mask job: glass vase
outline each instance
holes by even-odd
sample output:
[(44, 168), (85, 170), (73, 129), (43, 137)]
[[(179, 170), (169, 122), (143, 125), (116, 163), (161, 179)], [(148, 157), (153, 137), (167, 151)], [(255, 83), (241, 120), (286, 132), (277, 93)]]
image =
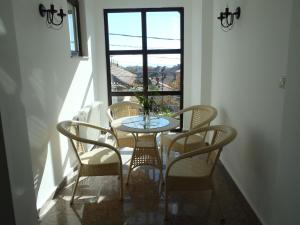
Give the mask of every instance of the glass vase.
[(146, 128), (149, 128), (150, 124), (150, 114), (148, 113), (144, 113), (144, 120)]

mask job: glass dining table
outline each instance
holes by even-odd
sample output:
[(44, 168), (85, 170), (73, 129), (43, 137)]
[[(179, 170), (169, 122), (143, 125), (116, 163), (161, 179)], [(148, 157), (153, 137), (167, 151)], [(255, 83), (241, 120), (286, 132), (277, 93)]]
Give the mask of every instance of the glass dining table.
[(167, 131), (172, 130), (179, 127), (179, 120), (170, 117), (158, 116), (149, 116), (149, 119), (146, 119), (144, 115), (140, 115), (136, 116), (123, 117), (112, 121), (111, 126), (115, 129), (125, 132), (131, 133), (134, 137), (135, 143), (129, 168), (127, 180), (126, 184), (128, 184), (131, 172), (134, 168), (145, 165), (154, 167), (160, 170), (160, 180), (163, 180), (162, 167), (163, 169), (162, 161), (158, 151), (157, 138), (158, 133)]

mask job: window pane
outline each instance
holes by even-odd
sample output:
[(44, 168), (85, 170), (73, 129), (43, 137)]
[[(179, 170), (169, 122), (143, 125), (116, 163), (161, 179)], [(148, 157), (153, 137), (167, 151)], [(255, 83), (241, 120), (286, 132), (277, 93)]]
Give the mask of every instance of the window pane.
[(121, 102), (125, 101), (129, 101), (138, 103), (138, 101), (136, 97), (134, 96), (112, 96), (112, 104)]
[(181, 75), (180, 68), (180, 54), (152, 54), (148, 56), (148, 91), (180, 91), (180, 79)]
[(142, 59), (142, 55), (114, 55), (110, 57), (111, 82), (111, 91), (115, 92), (134, 91), (142, 91), (143, 89), (143, 74)]
[(68, 16), (67, 14), (68, 20), (69, 35), (70, 41), (70, 48), (72, 52), (74, 52), (79, 51), (78, 42), (78, 37), (77, 24), (76, 7), (72, 5), (72, 4), (68, 2)]
[(147, 22), (147, 49), (180, 49), (180, 12), (149, 12), (146, 14)]
[(142, 49), (142, 38), (141, 17), (141, 13), (108, 13), (108, 21), (109, 43), (109, 50), (138, 50)]
[(156, 113), (162, 115), (170, 116), (171, 114), (180, 110), (180, 96), (178, 95), (168, 95), (164, 96), (149, 96), (152, 97), (157, 105), (154, 110), (155, 112)]

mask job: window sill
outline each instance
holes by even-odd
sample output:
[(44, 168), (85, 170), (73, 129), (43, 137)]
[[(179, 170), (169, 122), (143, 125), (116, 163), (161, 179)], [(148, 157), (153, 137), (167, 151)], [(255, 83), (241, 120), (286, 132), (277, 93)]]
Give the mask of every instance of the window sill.
[(89, 56), (83, 56), (73, 55), (72, 57), (71, 55), (71, 59), (75, 59), (84, 60), (88, 60), (89, 58)]

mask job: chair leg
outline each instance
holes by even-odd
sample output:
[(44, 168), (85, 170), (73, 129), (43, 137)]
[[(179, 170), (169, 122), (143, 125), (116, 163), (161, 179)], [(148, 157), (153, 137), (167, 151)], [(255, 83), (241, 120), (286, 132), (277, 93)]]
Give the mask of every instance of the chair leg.
[(167, 183), (165, 183), (165, 211), (164, 215), (165, 213), (164, 218), (166, 220), (168, 220), (168, 194), (167, 187)]
[(122, 202), (123, 198), (123, 181), (122, 168), (119, 176), (120, 184), (120, 199)]
[(131, 172), (132, 168), (131, 170), (131, 165), (130, 165), (127, 177), (126, 184), (127, 186), (129, 184), (129, 180)]
[(159, 181), (160, 181), (163, 186), (164, 184), (164, 178), (163, 173), (162, 164), (160, 168), (159, 167), (160, 173)]
[(80, 176), (80, 170), (79, 170), (75, 183), (72, 193), (70, 204), (71, 206), (73, 203), (74, 196), (78, 185), (78, 184)]
[(161, 133), (160, 140), (160, 152), (162, 163), (163, 161), (163, 144), (162, 139), (162, 135)]

